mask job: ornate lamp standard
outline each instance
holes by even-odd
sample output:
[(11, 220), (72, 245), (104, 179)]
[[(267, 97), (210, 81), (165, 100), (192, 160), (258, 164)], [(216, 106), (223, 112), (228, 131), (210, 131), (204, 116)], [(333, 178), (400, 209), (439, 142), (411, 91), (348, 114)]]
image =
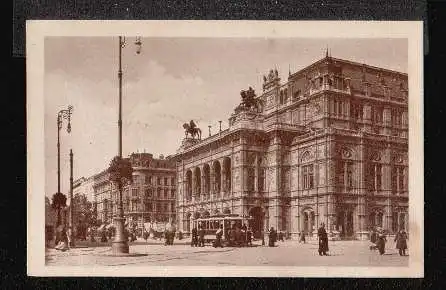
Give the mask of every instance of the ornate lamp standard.
[[(53, 195), (52, 200), (52, 206), (57, 212), (57, 219), (56, 228), (60, 226), (61, 222), (61, 209), (65, 207), (67, 198), (60, 190), (60, 130), (62, 129), (63, 121), (64, 119), (68, 120), (67, 131), (69, 134), (71, 131), (71, 115), (74, 108), (70, 105), (67, 109), (59, 111), (57, 117), (57, 173), (58, 185), (57, 192)], [(59, 235), (56, 235), (56, 245), (59, 240)]]
[[(122, 73), (122, 49), (125, 45), (125, 38), (119, 35), (119, 66), (118, 70), (119, 90), (119, 104), (118, 127), (119, 134), (118, 135), (118, 154), (112, 161), (109, 170), (110, 176), (110, 180), (116, 184), (119, 192), (119, 198), (117, 206), (117, 212), (114, 219), (116, 230), (115, 240), (112, 243), (112, 253), (115, 255), (124, 254), (128, 254), (129, 252), (128, 240), (124, 232), (124, 215), (122, 195), (123, 184), (132, 179), (132, 168), (129, 160), (122, 159)], [(141, 49), (141, 41), (139, 37), (134, 41), (137, 48), (136, 53), (140, 55)]]

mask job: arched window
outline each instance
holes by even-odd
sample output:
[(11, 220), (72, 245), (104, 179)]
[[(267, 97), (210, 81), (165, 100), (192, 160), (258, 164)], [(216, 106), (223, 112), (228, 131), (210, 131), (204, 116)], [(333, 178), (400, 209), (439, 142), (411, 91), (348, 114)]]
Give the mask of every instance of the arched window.
[(220, 193), (221, 189), (221, 166), (219, 161), (214, 161), (213, 165), (214, 169), (214, 183), (213, 181), (214, 186), (213, 191), (214, 195), (218, 195)]
[(186, 200), (190, 201), (192, 198), (192, 171), (190, 170), (189, 169), (186, 173)]

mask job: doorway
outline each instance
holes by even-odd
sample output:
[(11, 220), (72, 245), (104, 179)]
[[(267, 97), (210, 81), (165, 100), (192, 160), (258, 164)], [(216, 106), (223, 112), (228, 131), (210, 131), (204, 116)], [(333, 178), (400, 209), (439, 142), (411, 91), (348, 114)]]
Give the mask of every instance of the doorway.
[(258, 239), (261, 238), (264, 225), (264, 213), (261, 207), (254, 207), (249, 211), (249, 215), (253, 217), (253, 219), (249, 221), (249, 227), (251, 228), (253, 235), (253, 237)]
[(345, 210), (347, 211), (342, 211), (338, 212), (337, 219), (337, 229), (340, 233), (341, 238), (350, 238), (354, 236), (353, 223), (353, 211), (349, 210)]

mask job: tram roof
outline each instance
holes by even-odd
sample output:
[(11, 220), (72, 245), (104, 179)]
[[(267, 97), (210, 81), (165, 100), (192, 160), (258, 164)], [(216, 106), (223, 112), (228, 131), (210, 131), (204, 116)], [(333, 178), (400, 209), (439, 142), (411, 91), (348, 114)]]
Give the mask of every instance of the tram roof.
[(195, 220), (216, 220), (227, 219), (231, 220), (240, 219), (253, 219), (253, 217), (249, 216), (243, 216), (235, 214), (230, 214), (226, 215), (212, 215), (208, 217), (205, 218), (201, 217)]

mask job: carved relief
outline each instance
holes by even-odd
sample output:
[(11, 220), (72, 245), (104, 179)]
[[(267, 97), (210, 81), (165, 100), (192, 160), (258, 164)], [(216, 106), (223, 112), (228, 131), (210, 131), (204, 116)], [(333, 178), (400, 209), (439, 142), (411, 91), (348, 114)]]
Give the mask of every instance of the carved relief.
[(373, 161), (380, 161), (381, 159), (381, 154), (380, 152), (376, 150), (372, 150), (369, 155), (369, 159)]
[(309, 151), (305, 151), (302, 155), (300, 160), (302, 163), (311, 161), (314, 157), (311, 151), (307, 150)]

